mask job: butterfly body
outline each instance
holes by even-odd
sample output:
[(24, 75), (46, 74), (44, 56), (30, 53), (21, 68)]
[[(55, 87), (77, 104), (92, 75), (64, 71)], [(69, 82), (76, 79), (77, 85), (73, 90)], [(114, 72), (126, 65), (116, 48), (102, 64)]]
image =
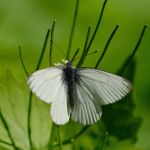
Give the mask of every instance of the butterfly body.
[(63, 68), (63, 77), (62, 75), (65, 84), (67, 85), (67, 92), (70, 106), (73, 111), (74, 104), (76, 99), (76, 84), (79, 83), (79, 77), (77, 71), (77, 69), (72, 67), (71, 62), (69, 61), (67, 61), (66, 66), (67, 67)]
[(101, 118), (102, 112), (101, 106), (113, 103), (120, 100), (127, 95), (130, 91), (132, 87), (131, 83), (127, 80), (119, 76), (103, 71), (97, 69), (87, 68), (76, 68), (72, 66), (70, 61), (66, 60), (64, 64), (60, 64), (44, 69), (35, 72), (28, 78), (28, 83), (32, 91), (42, 100), (47, 103), (51, 103), (51, 110), (50, 112), (52, 120), (57, 124), (62, 125), (68, 122), (70, 118), (74, 121), (81, 123), (85, 125), (89, 125), (95, 123)]

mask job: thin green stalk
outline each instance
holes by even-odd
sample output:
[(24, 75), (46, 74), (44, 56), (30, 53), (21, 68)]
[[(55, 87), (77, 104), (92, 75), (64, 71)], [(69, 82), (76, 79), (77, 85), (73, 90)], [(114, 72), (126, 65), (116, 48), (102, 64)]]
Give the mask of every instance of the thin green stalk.
[(54, 145), (52, 144), (54, 140), (55, 130), (55, 125), (52, 121), (51, 133), (48, 147), (49, 149), (50, 150), (51, 150), (52, 146)]
[(28, 113), (28, 121), (27, 119), (28, 123), (28, 136), (30, 145), (30, 149), (32, 150), (33, 148), (31, 136), (31, 117), (32, 103), (32, 93), (30, 90), (29, 96), (29, 100)]
[(108, 132), (106, 132), (104, 140), (100, 148), (97, 149), (102, 150), (103, 150), (105, 145), (106, 145), (106, 144), (108, 140), (109, 135)]
[(21, 45), (19, 45), (19, 50), (20, 62), (21, 60), (22, 67), (27, 77), (29, 76), (27, 75), (29, 75), (24, 63), (22, 56)]
[(77, 65), (77, 68), (81, 67), (84, 62), (84, 61), (89, 49), (87, 49), (87, 46), (88, 42), (91, 29), (91, 26), (89, 26), (87, 33), (87, 34), (84, 46), (83, 50), (82, 55)]
[[(28, 127), (28, 134), (30, 146), (30, 149), (32, 150), (33, 148), (31, 136), (31, 118), (32, 104), (32, 93), (30, 90), (29, 96), (29, 100), (28, 113), (28, 118), (27, 119), (28, 123), (27, 121)], [(39, 69), (42, 62), (43, 58), (46, 48), (46, 46), (47, 44), (50, 31), (49, 29), (48, 29), (45, 39), (44, 44), (42, 49), (41, 54), (40, 56), (35, 70), (38, 70)]]
[(78, 55), (80, 48), (78, 48), (75, 52), (71, 60), (72, 63), (76, 58), (77, 54)]
[(5, 128), (8, 134), (9, 139), (10, 139), (14, 150), (18, 150), (16, 146), (15, 142), (12, 136), (8, 125), (6, 120), (5, 119), (5, 118), (2, 113), (0, 109), (0, 118), (1, 118)]
[(101, 50), (94, 50), (96, 51), (91, 52), (86, 55), (87, 56), (94, 54), (100, 51)]
[[(20, 56), (19, 54), (22, 66), (23, 69), (27, 77), (29, 76), (29, 75), (25, 66), (24, 63), (22, 56), (21, 46), (19, 44), (19, 52)], [(30, 117), (28, 116), (28, 136), (31, 149), (32, 149), (31, 135), (30, 122)], [(30, 91), (29, 97), (29, 101), (28, 114), (29, 115), (30, 115), (31, 107), (32, 91), (31, 93)]]
[(107, 4), (107, 0), (104, 0), (104, 1), (101, 12), (100, 11), (100, 15), (96, 26), (93, 34), (87, 48), (87, 50), (88, 52), (90, 48), (96, 35), (100, 25), (104, 12), (106, 4)]
[[(77, 140), (83, 133), (86, 133), (84, 132), (88, 130), (87, 129), (91, 126), (85, 126), (85, 127), (80, 130), (82, 131), (80, 131), (76, 134), (68, 139), (63, 141), (62, 143), (63, 145), (70, 144)], [(55, 147), (59, 146), (59, 145), (58, 141), (57, 143), (54, 143), (53, 147)]]
[[(29, 76), (27, 72), (27, 70), (24, 64), (24, 62), (22, 56), (21, 50), (21, 46), (19, 46), (20, 59), (21, 61), (22, 67), (27, 77)], [(31, 135), (30, 122), (30, 117), (28, 116), (28, 136), (31, 149), (32, 149)], [(29, 101), (28, 114), (29, 116), (31, 112), (31, 104), (32, 96), (32, 92), (30, 92), (29, 97)]]
[(57, 21), (53, 21), (52, 28), (51, 27), (51, 32), (50, 45), (49, 58), (50, 67), (52, 64), (52, 55), (53, 45), (53, 41), (52, 43), (54, 36), (53, 38), (54, 34), (54, 30), (56, 22)]
[(77, 19), (78, 12), (79, 6), (79, 0), (76, 0), (76, 5), (74, 14), (72, 26), (69, 38), (69, 41), (67, 50), (67, 54), (66, 59), (70, 59), (69, 58), (71, 51), (72, 43), (74, 35), (75, 28)]
[(57, 133), (59, 145), (59, 149), (62, 150), (62, 143), (60, 133), (60, 128), (58, 124), (57, 127)]
[[(91, 52), (86, 55), (86, 57), (90, 55), (95, 54), (99, 52), (100, 52), (100, 50), (96, 50), (92, 52)], [(73, 60), (75, 61), (81, 58), (82, 57), (78, 57)]]
[(36, 68), (37, 71), (40, 67), (41, 63), (43, 59), (44, 53), (45, 53), (46, 47), (48, 40), (50, 32), (50, 29), (48, 29), (45, 39), (44, 44), (42, 49), (41, 54), (38, 61)]
[(98, 67), (104, 56), (105, 55), (110, 43), (114, 36), (116, 32), (119, 27), (119, 25), (116, 25), (115, 29), (114, 29), (109, 38), (105, 46), (101, 56), (100, 57), (97, 62), (95, 66), (95, 68), (99, 68)]
[(87, 47), (87, 46), (89, 39), (91, 29), (91, 25), (90, 27), (89, 25), (88, 30), (85, 42), (83, 50), (83, 56), (86, 56), (88, 52)]
[(118, 74), (123, 76), (126, 71), (126, 69), (127, 69), (129, 65), (136, 53), (141, 43), (144, 36), (146, 30), (148, 26), (147, 24), (145, 25), (144, 26), (141, 33), (139, 37), (136, 46), (135, 44), (135, 48), (134, 48), (132, 53), (131, 54), (126, 60), (118, 73)]

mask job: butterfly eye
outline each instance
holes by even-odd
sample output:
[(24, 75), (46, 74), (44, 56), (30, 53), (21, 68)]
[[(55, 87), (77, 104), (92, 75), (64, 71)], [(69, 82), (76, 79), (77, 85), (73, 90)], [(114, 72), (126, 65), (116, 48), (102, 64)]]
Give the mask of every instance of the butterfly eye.
[(65, 62), (66, 66), (70, 66), (71, 65), (70, 61), (66, 60)]

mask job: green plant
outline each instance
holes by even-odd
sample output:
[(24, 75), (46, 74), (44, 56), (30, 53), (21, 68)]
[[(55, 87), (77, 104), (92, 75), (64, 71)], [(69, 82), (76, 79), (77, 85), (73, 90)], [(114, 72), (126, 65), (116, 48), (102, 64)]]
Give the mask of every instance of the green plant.
[[(21, 82), (20, 84), (16, 82), (18, 87), (17, 90), (21, 92), (20, 97), (24, 97), (23, 99), (29, 98), (29, 101), (26, 101), (26, 106), (24, 112), (23, 110), (24, 115), (23, 119), (27, 118), (26, 124), (25, 134), (23, 135), (26, 140), (26, 142), (22, 138), (22, 140), (18, 142), (19, 136), (17, 135), (17, 131), (15, 132), (12, 130), (18, 130), (20, 127), (19, 123), (14, 124), (13, 122), (11, 125), (11, 120), (8, 118), (15, 119), (8, 116), (9, 113), (6, 113), (4, 106), (0, 107), (0, 114), (2, 125), (2, 131), (7, 138), (4, 140), (0, 138), (0, 142), (3, 144), (1, 149), (9, 149), (32, 149), (30, 150), (39, 149), (53, 149), (58, 147), (62, 150), (63, 145), (71, 144), (76, 148), (84, 149), (85, 143), (81, 144), (81, 141), (76, 147), (76, 140), (83, 134), (89, 135), (94, 138), (94, 137), (98, 138), (94, 141), (91, 141), (95, 144), (93, 149), (103, 149), (106, 143), (109, 141), (107, 131), (108, 131), (110, 136), (114, 136), (121, 139), (131, 138), (133, 142), (136, 138), (136, 134), (140, 125), (141, 121), (140, 117), (134, 117), (133, 111), (134, 105), (130, 102), (134, 103), (132, 95), (130, 95), (126, 98), (127, 100), (112, 106), (108, 106), (108, 108), (104, 108), (104, 115), (101, 124), (99, 121), (95, 126), (95, 128), (91, 126), (87, 126), (83, 127), (72, 123), (70, 123), (61, 130), (63, 135), (67, 135), (71, 138), (62, 137), (60, 131), (60, 127), (53, 124), (48, 123), (49, 121), (47, 110), (47, 105), (40, 102), (36, 102), (36, 98), (32, 94), (30, 91), (26, 96), (19, 90)], [(83, 50), (82, 49), (82, 54), (77, 64), (77, 67), (82, 67), (84, 61), (90, 53), (89, 51), (94, 40), (98, 30), (104, 13), (105, 7), (107, 3), (107, 0), (105, 0), (100, 13), (98, 21), (93, 33), (90, 38), (91, 31), (91, 27), (89, 26)], [(125, 70), (127, 75), (130, 77), (131, 81), (133, 81), (133, 77), (135, 66), (134, 62), (132, 62), (135, 54), (140, 44), (145, 32), (147, 25), (145, 25), (140, 36), (135, 48), (129, 57), (121, 67), (119, 74), (124, 75)], [(52, 65), (52, 60), (54, 37), (54, 32), (55, 22), (54, 20), (51, 30), (48, 30), (45, 39), (43, 47), (35, 70), (38, 70), (40, 67), (45, 53), (47, 42), (48, 44), (49, 34), (51, 33), (50, 43), (49, 64)], [(73, 20), (67, 52), (66, 59), (70, 58), (73, 60), (75, 60), (80, 50), (78, 47), (72, 58), (70, 56), (72, 49), (72, 43), (74, 35), (77, 18), (79, 4), (79, 0), (76, 0), (76, 7)], [(46, 139), (40, 141), (40, 138), (37, 139), (40, 144), (38, 144), (35, 141), (37, 137), (35, 136), (41, 136), (40, 133), (35, 134), (38, 130), (38, 126), (33, 136), (33, 126), (35, 127), (39, 122), (41, 118), (46, 120), (44, 123), (42, 122), (43, 125), (48, 124), (44, 130), (48, 130), (46, 135)], [(98, 68), (107, 51), (108, 47), (114, 36), (119, 27), (117, 24), (107, 41), (103, 51), (96, 63), (94, 68)], [(111, 126), (112, 121), (109, 116), (113, 112), (115, 117), (118, 110), (122, 113), (127, 113), (126, 118), (119, 126), (117, 120), (113, 122), (115, 123)], [(26, 76), (30, 76), (28, 72), (23, 61), (21, 50), (21, 46), (19, 46), (20, 57), (23, 68)], [(4, 81), (4, 84), (7, 85), (7, 91), (9, 88), (9, 84), (11, 81), (13, 85), (15, 80), (12, 75), (8, 72), (10, 80), (7, 81), (7, 77)], [(71, 136), (65, 133), (67, 132), (67, 128), (74, 128), (75, 131), (78, 130), (76, 134)], [(38, 115), (41, 117), (34, 118), (37, 110), (34, 109), (36, 103), (36, 107), (40, 107), (42, 114)], [(121, 129), (126, 127), (126, 130), (131, 129), (127, 137), (124, 133), (121, 133)], [(92, 53), (100, 54), (99, 51), (93, 51)], [(37, 122), (33, 123), (32, 120), (37, 118)], [(13, 105), (18, 102), (19, 101), (13, 101)], [(113, 132), (119, 129), (119, 132)], [(15, 88), (16, 85), (10, 88)], [(27, 91), (27, 86), (24, 90)], [(96, 143), (101, 143), (97, 146)], [(90, 130), (88, 133), (85, 131)], [(16, 109), (20, 108), (18, 106)], [(52, 128), (50, 132), (50, 127)], [(21, 113), (21, 110), (18, 111)], [(14, 91), (10, 91), (13, 93)], [(66, 138), (66, 140), (62, 139)], [(23, 143), (27, 143), (25, 145)]]

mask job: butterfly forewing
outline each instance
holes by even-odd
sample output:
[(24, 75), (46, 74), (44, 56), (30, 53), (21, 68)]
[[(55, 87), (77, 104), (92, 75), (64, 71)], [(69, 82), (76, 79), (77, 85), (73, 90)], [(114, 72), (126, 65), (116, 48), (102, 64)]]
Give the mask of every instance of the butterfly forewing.
[(58, 87), (62, 84), (62, 70), (58, 68), (52, 67), (50, 68), (37, 71), (30, 76), (28, 82), (30, 87), (34, 93), (44, 101), (48, 103), (52, 102), (53, 101), (55, 96), (59, 91)]
[(113, 103), (119, 100), (125, 96), (129, 93), (132, 87), (131, 83), (125, 79), (119, 76), (113, 74), (98, 70), (89, 68), (82, 68), (84, 69), (79, 69), (79, 71), (78, 71), (82, 85), (86, 87), (93, 96), (94, 98), (93, 100), (97, 102), (100, 105), (104, 105), (108, 104)]
[(65, 85), (62, 79), (62, 75), (63, 73), (62, 68), (56, 67), (50, 67), (50, 68), (37, 71), (30, 76), (28, 82), (30, 87), (34, 93), (44, 101), (48, 103), (52, 102), (51, 111), (51, 116), (53, 121), (57, 124), (63, 124), (67, 122), (68, 122), (69, 118), (68, 108), (67, 107), (67, 90)]

